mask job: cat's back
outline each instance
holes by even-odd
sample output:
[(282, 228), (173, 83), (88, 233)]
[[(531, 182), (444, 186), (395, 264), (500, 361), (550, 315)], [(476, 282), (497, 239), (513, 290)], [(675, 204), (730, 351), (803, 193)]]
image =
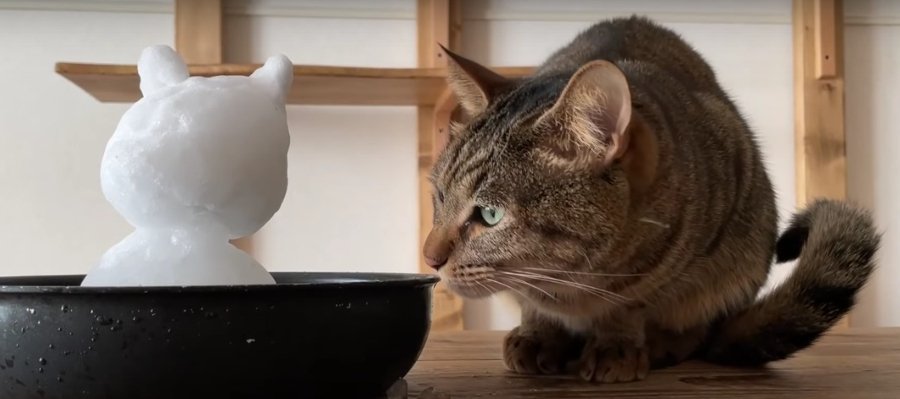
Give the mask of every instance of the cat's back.
[(629, 18), (617, 18), (597, 23), (579, 34), (566, 46), (552, 54), (537, 70), (537, 75), (552, 74), (571, 74), (584, 64), (594, 60), (607, 60), (612, 62), (627, 61), (650, 64), (666, 73), (690, 90), (723, 94), (712, 69), (700, 54), (678, 34), (644, 17), (633, 16)]

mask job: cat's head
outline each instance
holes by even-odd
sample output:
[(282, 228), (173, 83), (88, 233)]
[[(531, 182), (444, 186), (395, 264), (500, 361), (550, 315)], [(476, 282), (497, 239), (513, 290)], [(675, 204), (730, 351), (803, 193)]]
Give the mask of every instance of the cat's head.
[(186, 226), (212, 226), (233, 238), (248, 235), (259, 229), (280, 207), (287, 188), (287, 156), (290, 140), (286, 114), (285, 99), (292, 83), (293, 67), (285, 56), (274, 56), (249, 76), (189, 77), (187, 65), (174, 50), (166, 46), (151, 46), (142, 52), (138, 65), (142, 98), (126, 111), (107, 145), (101, 167), (101, 180), (103, 191), (110, 203), (135, 227), (168, 228)]
[(613, 272), (600, 261), (616, 242), (625, 225), (631, 198), (644, 182), (653, 179), (645, 166), (655, 157), (652, 144), (645, 143), (644, 124), (632, 109), (632, 93), (623, 70), (608, 61), (596, 61), (586, 64), (573, 74), (533, 77), (516, 81), (509, 80), (474, 62), (448, 51), (451, 60), (449, 83), (470, 119), (464, 124), (451, 127), (451, 137), (435, 164), (431, 177), (434, 188), (434, 226), (424, 245), (425, 262), (437, 269), (452, 290), (469, 297), (480, 297), (506, 290), (565, 296), (576, 276)]

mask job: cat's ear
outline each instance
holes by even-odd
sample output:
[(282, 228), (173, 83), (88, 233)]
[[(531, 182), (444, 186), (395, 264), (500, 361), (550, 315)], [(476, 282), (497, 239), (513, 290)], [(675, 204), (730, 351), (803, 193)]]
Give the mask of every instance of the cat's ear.
[(142, 52), (137, 67), (140, 80), (140, 88), (144, 96), (149, 95), (158, 90), (181, 82), (188, 79), (189, 75), (187, 67), (181, 57), (170, 47), (163, 45), (156, 45), (145, 48)]
[(249, 77), (265, 90), (275, 99), (281, 102), (285, 101), (292, 85), (293, 77), (293, 66), (290, 60), (284, 55), (277, 55), (269, 58), (262, 67), (253, 72)]
[(538, 120), (538, 124), (551, 124), (556, 132), (550, 140), (550, 144), (555, 153), (561, 157), (588, 161), (592, 163), (601, 162), (603, 166), (607, 166), (622, 156), (628, 146), (628, 129), (631, 118), (632, 108), (630, 91), (626, 78), (620, 69), (609, 61), (598, 60), (585, 64), (572, 76), (555, 104)]
[(475, 62), (453, 52), (441, 45), (442, 49), (448, 57), (448, 83), (462, 106), (469, 115), (476, 115), (484, 111), (500, 90), (504, 89), (511, 84), (510, 80)]

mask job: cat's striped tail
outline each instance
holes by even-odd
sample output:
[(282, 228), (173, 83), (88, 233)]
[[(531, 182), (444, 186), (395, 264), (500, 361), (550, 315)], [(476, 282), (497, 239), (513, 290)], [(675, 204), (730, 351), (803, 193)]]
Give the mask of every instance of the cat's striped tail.
[(776, 259), (779, 263), (799, 259), (793, 274), (777, 288), (748, 308), (727, 318), (712, 331), (707, 344), (700, 357), (716, 363), (739, 366), (756, 366), (786, 358), (812, 344), (851, 310), (856, 301), (856, 295), (866, 282), (874, 269), (874, 259), (882, 238), (876, 231), (870, 214), (837, 201), (819, 200), (794, 217), (789, 226), (776, 243)]

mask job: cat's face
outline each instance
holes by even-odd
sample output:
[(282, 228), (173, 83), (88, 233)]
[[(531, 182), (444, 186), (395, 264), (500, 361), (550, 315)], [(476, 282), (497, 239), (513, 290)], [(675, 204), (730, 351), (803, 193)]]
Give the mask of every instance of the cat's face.
[[(572, 293), (573, 286), (586, 283), (583, 277), (607, 271), (604, 264), (595, 264), (614, 243), (625, 221), (629, 200), (629, 184), (615, 161), (624, 151), (621, 135), (627, 125), (618, 122), (629, 113), (623, 114), (623, 103), (631, 110), (623, 75), (608, 62), (584, 69), (571, 79), (547, 77), (499, 85), (496, 91), (473, 78), (471, 71), (456, 70), (456, 79), (474, 79), (453, 85), (462, 104), (474, 117), (466, 126), (454, 126), (451, 139), (437, 161), (432, 173), (434, 189), (434, 226), (425, 244), (424, 253), (427, 262), (436, 268), (452, 290), (469, 297), (481, 297), (506, 290), (555, 301)], [(586, 93), (605, 93), (595, 97), (587, 97)]]

